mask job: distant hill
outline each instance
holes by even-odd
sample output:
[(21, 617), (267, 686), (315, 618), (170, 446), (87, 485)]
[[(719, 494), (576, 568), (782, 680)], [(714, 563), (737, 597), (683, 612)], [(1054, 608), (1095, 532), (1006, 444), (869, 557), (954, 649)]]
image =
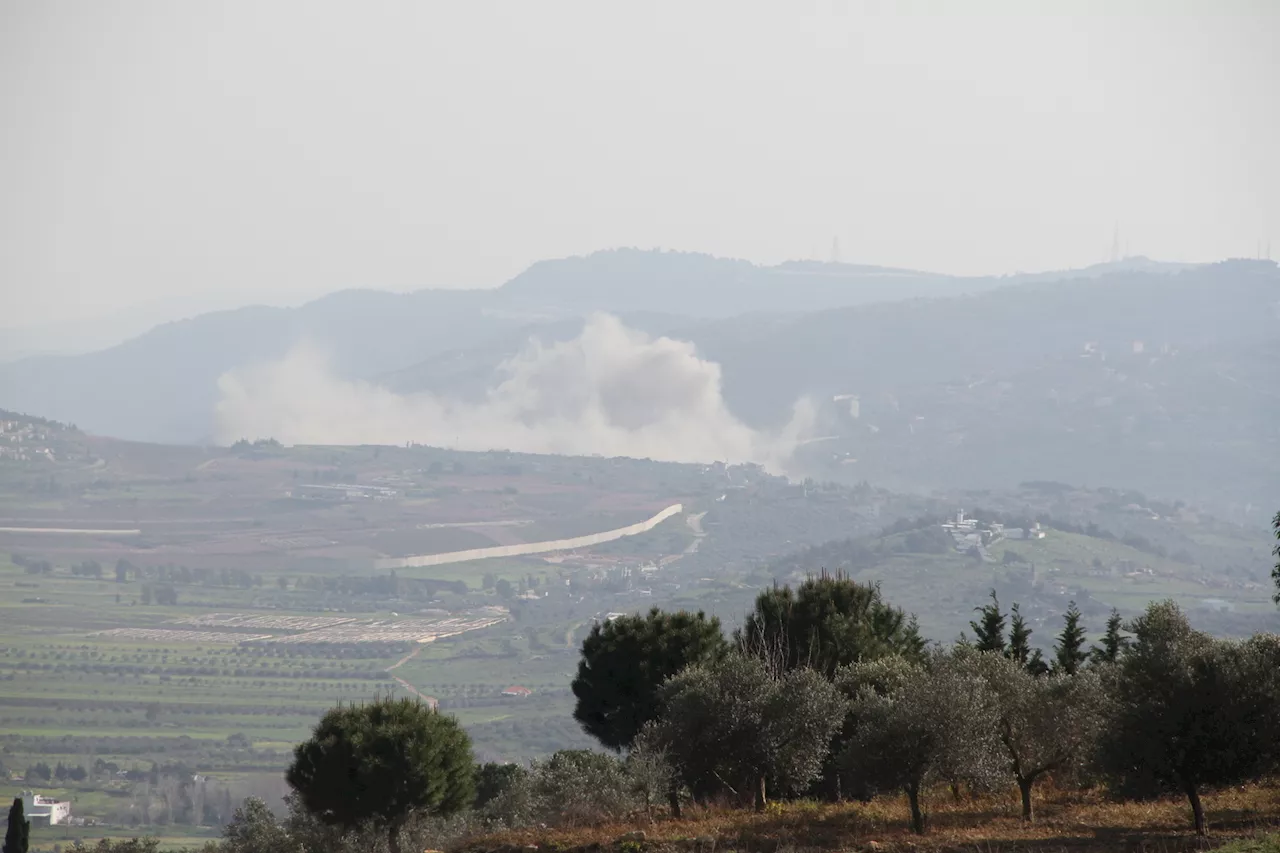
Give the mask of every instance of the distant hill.
[[(299, 342), (311, 342), (329, 357), (334, 370), (343, 377), (373, 378), (403, 370), (446, 353), (487, 347), (491, 341), (526, 341), (532, 328), (577, 318), (597, 310), (622, 314), (725, 318), (749, 312), (810, 311), (877, 301), (973, 292), (999, 285), (999, 279), (968, 279), (866, 266), (794, 263), (773, 268), (697, 254), (623, 249), (537, 263), (499, 289), (480, 291), (427, 290), (405, 295), (358, 289), (337, 293), (296, 308), (251, 307), (210, 313), (160, 326), (124, 343), (98, 352), (68, 356), (35, 356), (0, 365), (0, 405), (76, 422), (93, 432), (140, 440), (180, 442), (200, 441), (209, 437), (218, 376), (230, 369), (280, 357)], [(680, 324), (662, 321), (652, 328), (665, 332)], [(27, 349), (40, 349), (40, 341), (28, 341)]]
[(942, 300), (918, 300), (830, 310), (785, 318), (744, 337), (735, 319), (707, 325), (693, 336), (704, 356), (725, 365), (726, 393), (738, 413), (754, 420), (780, 416), (799, 390), (823, 394), (901, 393), (906, 387), (979, 379), (996, 371), (1021, 370), (1065, 356), (1079, 356), (1090, 343), (1108, 352), (1129, 351), (1137, 341), (1154, 352), (1167, 345), (1172, 348), (1271, 339), (1280, 334), (1280, 273), (1273, 262), (1238, 261), (1199, 267), (1175, 274), (1115, 273), (1095, 278), (1008, 286), (976, 295)]
[(575, 258), (538, 262), (503, 286), (498, 293), (506, 304), (529, 310), (557, 314), (603, 310), (614, 312), (659, 312), (701, 317), (728, 317), (750, 312), (811, 311), (883, 301), (955, 295), (999, 287), (999, 278), (968, 278), (873, 266), (792, 261), (775, 267), (757, 266), (745, 261), (717, 258), (705, 254), (618, 249)]
[[(702, 356), (721, 365), (725, 398), (734, 413), (754, 426), (779, 425), (799, 396), (808, 395), (822, 403), (833, 440), (805, 448), (804, 463), (817, 477), (878, 479), (903, 489), (1060, 476), (1064, 469), (1099, 484), (1103, 475), (1125, 473), (1110, 483), (1187, 496), (1210, 492), (1227, 503), (1257, 502), (1277, 493), (1265, 485), (1277, 457), (1273, 425), (1280, 421), (1265, 375), (1280, 331), (1280, 274), (1270, 262), (1243, 261), (1188, 267), (1135, 259), (1062, 274), (968, 279), (865, 265), (792, 262), (770, 268), (704, 255), (626, 249), (536, 264), (499, 289), (487, 291), (341, 292), (294, 309), (250, 307), (163, 325), (119, 346), (87, 355), (32, 358), (0, 366), (0, 406), (75, 423), (92, 433), (144, 441), (202, 442), (211, 436), (218, 377), (230, 369), (276, 360), (302, 341), (314, 345), (340, 377), (370, 380), (402, 393), (433, 391), (466, 400), (483, 396), (497, 366), (536, 337), (551, 342), (571, 339), (591, 311), (617, 312), (632, 327), (693, 342)], [(856, 395), (860, 414), (851, 424), (830, 406), (833, 397)], [(1217, 401), (1187, 408), (1176, 401)]]
[(347, 378), (376, 375), (413, 363), (445, 349), (482, 342), (486, 335), (516, 325), (515, 321), (483, 314), (483, 292), (433, 291), (402, 295), (371, 291), (345, 291), (295, 309), (249, 307), (162, 325), (132, 340), (100, 352), (74, 356), (32, 358), (0, 366), (0, 404), (76, 423), (91, 432), (135, 440), (186, 443), (206, 440), (211, 433), (213, 407), (218, 395), (217, 378), (231, 368), (278, 359), (300, 342), (310, 342), (327, 355), (336, 373)]
[[(798, 396), (809, 395), (822, 405), (824, 441), (802, 449), (803, 469), (820, 479), (866, 480), (898, 489), (1000, 487), (1029, 478), (1140, 488), (1155, 494), (1209, 501), (1223, 512), (1252, 514), (1280, 501), (1280, 392), (1269, 377), (1280, 376), (1280, 271), (1266, 262), (1233, 261), (1167, 273), (1125, 268), (1068, 280), (1011, 285), (963, 297), (898, 301), (804, 313), (761, 313), (648, 328), (695, 342), (701, 355), (722, 365), (725, 398), (736, 415), (759, 427), (784, 422)], [(441, 356), (390, 376), (387, 383), (404, 392), (429, 390), (462, 396), (481, 393), (497, 364), (520, 349), (529, 331), (494, 338), (487, 347)], [(577, 324), (566, 322), (539, 327), (538, 334), (561, 341), (576, 334)], [(848, 415), (852, 397), (857, 397), (858, 417)]]
[(822, 570), (845, 573), (859, 580), (881, 584), (888, 599), (919, 616), (927, 636), (947, 637), (972, 618), (974, 604), (994, 589), (1005, 609), (1015, 602), (1036, 633), (1035, 644), (1050, 649), (1068, 601), (1074, 600), (1084, 614), (1086, 626), (1096, 637), (1113, 606), (1127, 616), (1136, 615), (1153, 597), (1173, 597), (1203, 629), (1238, 636), (1275, 629), (1280, 620), (1270, 599), (1271, 589), (1265, 527), (1232, 525), (1179, 506), (1161, 505), (1138, 493), (1065, 487), (1050, 491), (1025, 483), (1020, 488), (963, 496), (982, 503), (965, 503), (980, 529), (990, 531), (990, 521), (1019, 530), (1039, 522), (1043, 538), (989, 536), (981, 551), (959, 547), (941, 526), (942, 516), (897, 519), (878, 533), (817, 544), (765, 561), (752, 579), (757, 583), (797, 581)]

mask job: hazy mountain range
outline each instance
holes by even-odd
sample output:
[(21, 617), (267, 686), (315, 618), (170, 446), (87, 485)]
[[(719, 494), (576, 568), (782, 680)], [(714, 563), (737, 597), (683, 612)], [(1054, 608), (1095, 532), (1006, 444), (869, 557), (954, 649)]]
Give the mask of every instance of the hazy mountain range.
[(145, 441), (198, 442), (268, 431), (285, 441), (472, 443), (529, 450), (700, 458), (750, 456), (833, 479), (868, 478), (896, 487), (978, 486), (1039, 479), (1129, 486), (1176, 498), (1212, 500), (1221, 507), (1280, 501), (1280, 270), (1272, 262), (1236, 261), (1190, 267), (1136, 259), (1082, 270), (988, 278), (966, 278), (878, 267), (797, 262), (770, 267), (694, 254), (618, 250), (536, 264), (498, 289), (394, 294), (365, 290), (339, 292), (296, 308), (248, 307), (161, 325), (125, 343), (85, 355), (32, 357), (0, 366), (0, 406), (75, 423), (92, 432)]

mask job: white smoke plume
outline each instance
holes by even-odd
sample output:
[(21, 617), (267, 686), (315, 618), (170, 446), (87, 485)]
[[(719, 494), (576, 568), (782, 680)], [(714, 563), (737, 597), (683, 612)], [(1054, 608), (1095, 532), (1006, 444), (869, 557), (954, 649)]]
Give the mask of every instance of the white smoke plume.
[(612, 315), (591, 316), (577, 339), (545, 346), (532, 340), (523, 352), (502, 364), (483, 402), (454, 401), (430, 394), (403, 395), (369, 383), (335, 378), (315, 349), (299, 346), (278, 362), (229, 372), (219, 378), (220, 400), (216, 408), (216, 434), (220, 442), (271, 437), (287, 444), (419, 444), (479, 451), (496, 449), (549, 454), (621, 456), (680, 462), (757, 462), (781, 472), (793, 449), (810, 431), (814, 413), (805, 401), (798, 402), (791, 422), (777, 434), (750, 429), (730, 412), (722, 396), (720, 365), (699, 358), (692, 344), (663, 337), (655, 339), (627, 327)]

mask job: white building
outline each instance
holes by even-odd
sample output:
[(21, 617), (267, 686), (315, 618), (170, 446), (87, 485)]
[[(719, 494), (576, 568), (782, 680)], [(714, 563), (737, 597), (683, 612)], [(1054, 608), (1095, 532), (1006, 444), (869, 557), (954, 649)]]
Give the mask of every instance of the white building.
[(33, 826), (47, 826), (67, 823), (70, 819), (70, 802), (57, 800), (52, 798), (38, 795), (29, 790), (24, 790), (22, 794), (24, 814)]

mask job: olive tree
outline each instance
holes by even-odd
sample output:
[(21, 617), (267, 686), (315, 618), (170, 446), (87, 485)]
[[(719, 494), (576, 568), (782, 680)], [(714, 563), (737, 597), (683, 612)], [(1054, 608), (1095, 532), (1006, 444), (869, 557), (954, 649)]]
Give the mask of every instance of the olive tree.
[(488, 762), (478, 767), (476, 774), (476, 795), (473, 806), (477, 809), (481, 809), (500, 798), (510, 789), (523, 783), (527, 778), (529, 773), (528, 768), (521, 764)]
[(1023, 820), (1033, 820), (1032, 788), (1044, 775), (1081, 766), (1091, 757), (1106, 718), (1106, 699), (1101, 679), (1096, 672), (1083, 671), (1071, 676), (1059, 673), (1038, 677), (1015, 661), (989, 653), (976, 653), (971, 662), (981, 674), (992, 696), (993, 717), (1002, 756), (1021, 793)]
[(597, 824), (604, 821), (622, 819), (633, 807), (635, 801), (624, 763), (615, 755), (587, 750), (559, 750), (544, 761), (534, 761), (529, 778), (534, 809), (542, 823), (576, 826)]
[(340, 706), (325, 713), (308, 740), (297, 746), (285, 777), (305, 810), (324, 824), (350, 830), (369, 824), (379, 826), (385, 834), (391, 853), (400, 853), (399, 832), (410, 816), (416, 814), (450, 815), (470, 806), (475, 796), (474, 767), (470, 740), (457, 721), (416, 700), (386, 698), (362, 705)]
[(1239, 784), (1273, 770), (1280, 751), (1280, 637), (1262, 634), (1244, 642), (1215, 639), (1192, 629), (1182, 611), (1173, 602), (1154, 603), (1129, 626), (1135, 641), (1114, 672), (1115, 712), (1104, 736), (1100, 757), (1117, 790), (1131, 796), (1152, 796), (1164, 791), (1178, 791), (1188, 798), (1197, 834), (1205, 834), (1208, 828), (1199, 792), (1203, 785)]
[(832, 738), (844, 718), (846, 703), (839, 690), (819, 673), (806, 669), (779, 672), (757, 657), (734, 653), (717, 662), (688, 668), (664, 686), (662, 712), (647, 739), (664, 750), (694, 794), (725, 790), (762, 810), (767, 803), (768, 784), (781, 791), (801, 790), (819, 775)]
[(230, 823), (224, 828), (221, 849), (227, 853), (304, 853), (304, 848), (300, 839), (290, 832), (287, 826), (279, 822), (262, 799), (250, 796), (237, 808)]
[(663, 798), (676, 799), (676, 807), (673, 814), (678, 814), (679, 780), (667, 748), (654, 737), (654, 727), (648, 725), (637, 738), (626, 758), (625, 767), (631, 790), (647, 814), (651, 814), (654, 805)]
[(869, 792), (900, 790), (907, 795), (911, 811), (911, 827), (918, 834), (925, 830), (920, 798), (922, 790), (935, 782), (962, 780), (986, 784), (1002, 777), (1004, 769), (993, 725), (993, 699), (983, 678), (960, 658), (965, 652), (936, 652), (924, 666), (915, 668), (883, 694), (866, 686), (852, 706), (856, 721), (855, 732), (845, 748), (842, 764), (856, 784)]
[(868, 790), (849, 776), (844, 765), (844, 753), (857, 731), (856, 701), (865, 689), (880, 695), (887, 695), (900, 688), (907, 678), (919, 669), (919, 664), (897, 656), (890, 656), (851, 664), (838, 668), (832, 681), (847, 700), (847, 708), (843, 722), (833, 739), (824, 763), (822, 777), (815, 786), (817, 794), (838, 801), (850, 796), (865, 800), (871, 798)]

